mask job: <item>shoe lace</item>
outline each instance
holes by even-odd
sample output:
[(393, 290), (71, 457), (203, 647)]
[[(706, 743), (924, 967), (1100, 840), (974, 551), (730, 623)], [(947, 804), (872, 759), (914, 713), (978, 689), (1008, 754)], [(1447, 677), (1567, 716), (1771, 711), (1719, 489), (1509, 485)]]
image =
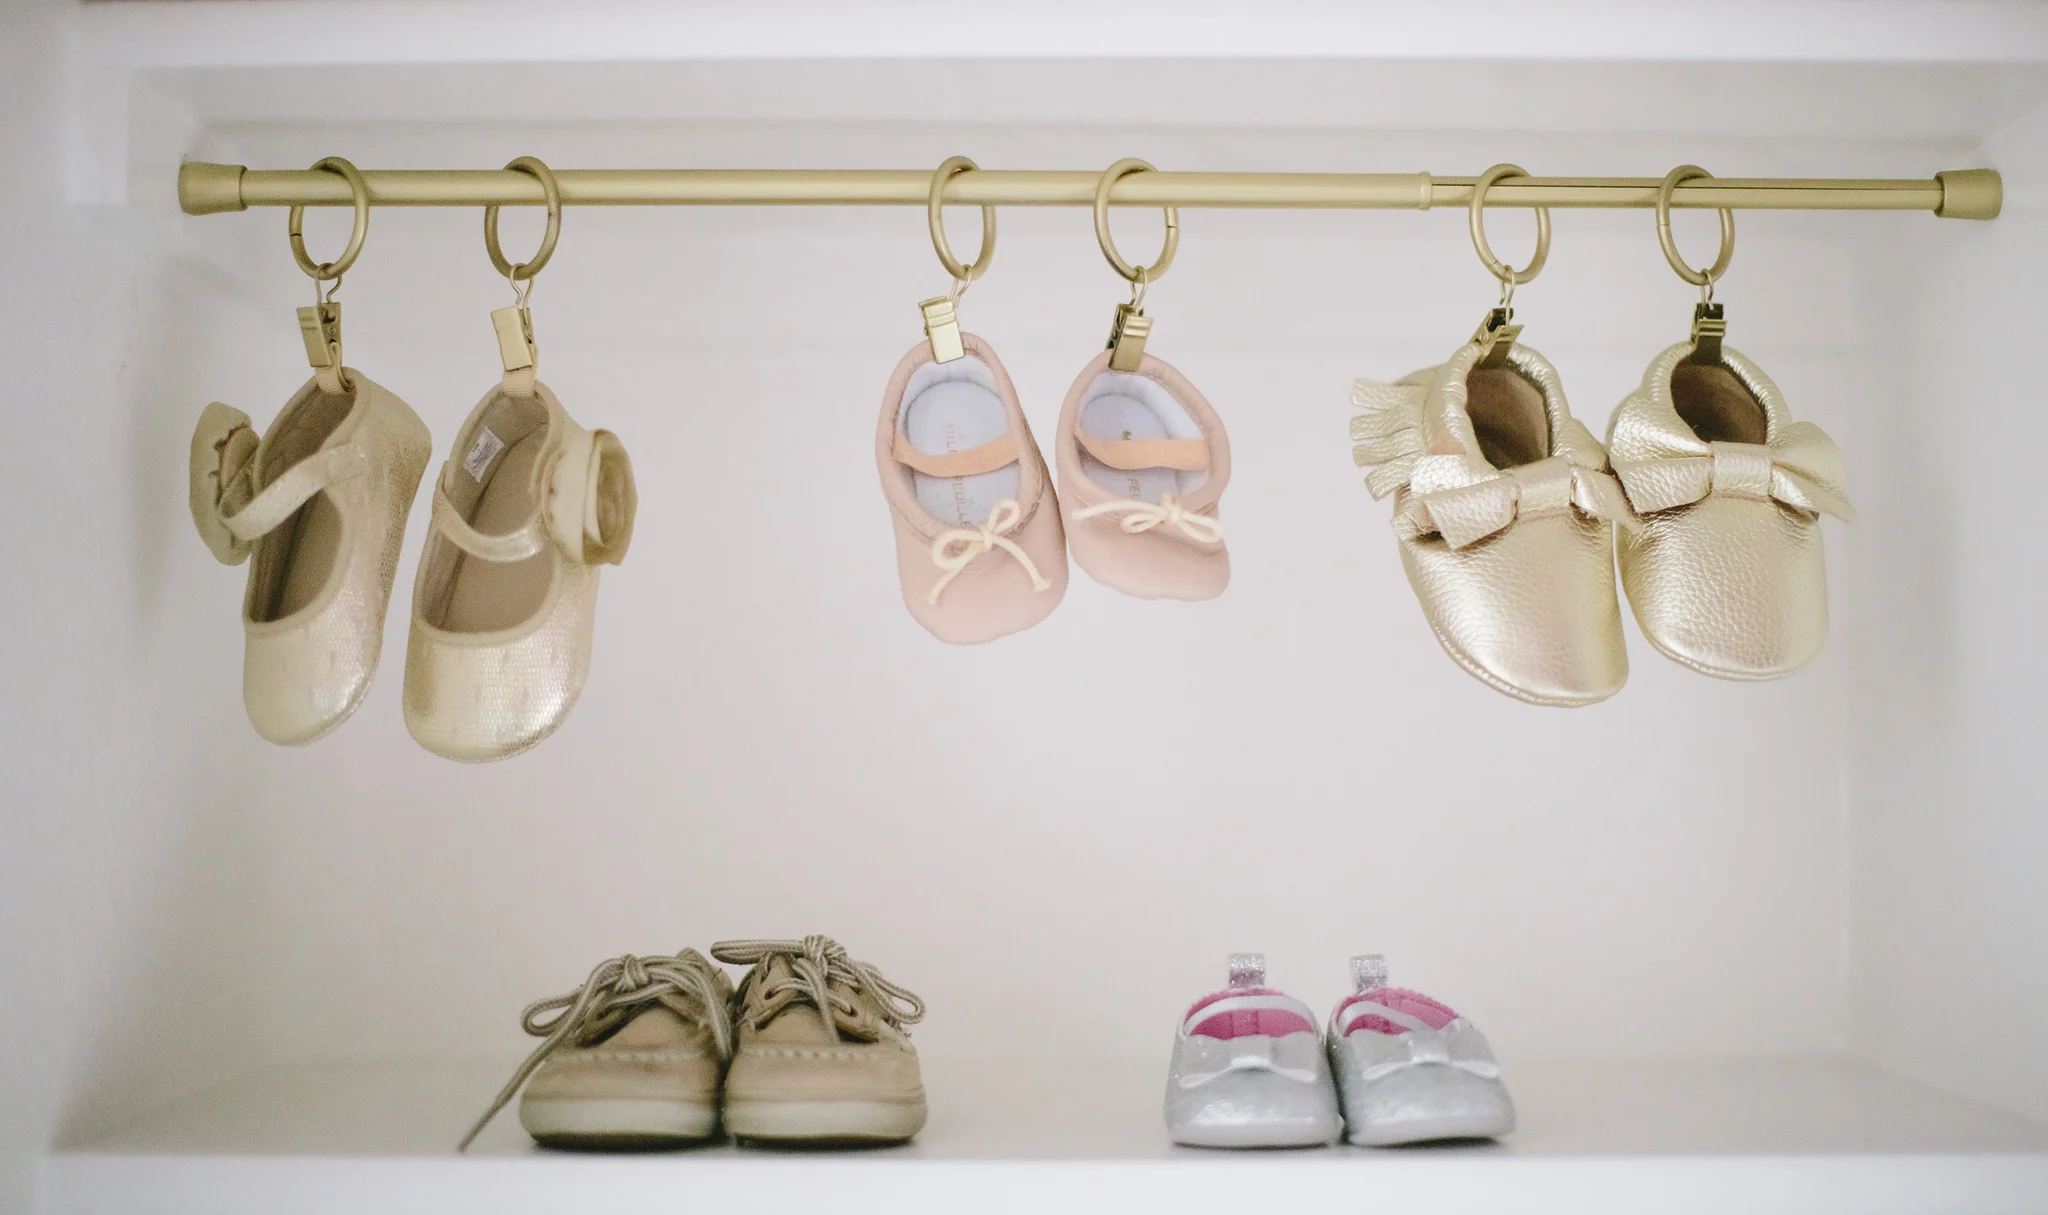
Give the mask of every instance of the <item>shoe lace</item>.
[(531, 1003), (522, 1014), (522, 1028), (530, 1035), (545, 1038), (518, 1069), (458, 1145), (458, 1152), (466, 1148), (549, 1056), (571, 1040), (582, 1046), (600, 1040), (648, 1007), (659, 1004), (687, 1019), (702, 1020), (708, 1027), (721, 1060), (730, 1058), (732, 1045), (727, 1009), (709, 963), (692, 949), (674, 956), (644, 958), (629, 954), (605, 961), (594, 969), (580, 989)]
[(1075, 520), (1085, 520), (1108, 514), (1120, 513), (1119, 527), (1128, 534), (1138, 534), (1163, 526), (1177, 527), (1181, 532), (1197, 542), (1216, 543), (1222, 540), (1222, 526), (1215, 518), (1185, 509), (1172, 494), (1163, 494), (1156, 504), (1134, 499), (1118, 499), (1104, 502), (1075, 512)]
[[(857, 1019), (860, 1009), (852, 995), (867, 995), (871, 1006), (890, 1027), (900, 1030), (923, 1019), (925, 1003), (911, 991), (884, 978), (874, 966), (851, 959), (844, 947), (829, 937), (814, 934), (797, 941), (757, 940), (731, 940), (714, 943), (711, 956), (728, 964), (756, 966), (743, 982), (743, 988), (753, 988), (762, 1005), (774, 1005), (774, 998), (788, 992), (792, 999), (806, 1000), (819, 1010), (833, 1042), (841, 1039), (835, 1013)], [(787, 959), (788, 971), (771, 978), (762, 978), (768, 969), (760, 964), (776, 958)], [(755, 1019), (764, 1018), (766, 1008)], [(846, 990), (834, 990), (834, 983)]]
[(944, 590), (978, 557), (999, 548), (1013, 557), (1026, 571), (1035, 592), (1050, 589), (1051, 582), (1042, 575), (1025, 550), (1008, 536), (1022, 521), (1022, 508), (1015, 500), (1005, 499), (996, 503), (987, 520), (974, 528), (955, 528), (944, 530), (936, 536), (931, 550), (932, 560), (944, 572), (928, 593), (928, 603), (936, 604)]

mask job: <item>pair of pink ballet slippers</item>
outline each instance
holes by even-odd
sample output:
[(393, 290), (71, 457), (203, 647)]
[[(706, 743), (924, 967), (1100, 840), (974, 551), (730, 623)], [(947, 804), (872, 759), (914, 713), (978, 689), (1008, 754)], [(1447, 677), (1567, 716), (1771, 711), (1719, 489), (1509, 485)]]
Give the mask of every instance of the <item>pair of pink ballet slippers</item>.
[(1033, 626), (1059, 605), (1067, 583), (1067, 551), (1095, 580), (1140, 598), (1213, 599), (1226, 588), (1230, 571), (1217, 509), (1229, 475), (1229, 446), (1222, 423), (1202, 394), (1170, 365), (1147, 354), (1134, 372), (1112, 371), (1106, 350), (1083, 368), (1064, 400), (1055, 441), (1058, 494), (1003, 365), (985, 340), (963, 333), (961, 356), (937, 362), (930, 342), (918, 342), (897, 365), (885, 392), (877, 438), (877, 461), (894, 531), (903, 598), (913, 617), (936, 637), (958, 645), (984, 642)]

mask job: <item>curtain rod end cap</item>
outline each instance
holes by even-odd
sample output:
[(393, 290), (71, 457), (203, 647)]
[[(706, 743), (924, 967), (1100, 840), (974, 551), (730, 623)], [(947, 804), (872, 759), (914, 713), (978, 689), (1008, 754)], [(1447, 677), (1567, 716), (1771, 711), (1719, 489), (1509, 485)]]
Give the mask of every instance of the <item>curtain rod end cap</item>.
[(1996, 170), (1988, 169), (1947, 170), (1936, 174), (1936, 180), (1941, 183), (1943, 190), (1942, 201), (1934, 212), (1940, 217), (1985, 220), (1997, 218), (2002, 208), (2002, 178)]
[(247, 210), (242, 194), (242, 180), (246, 170), (244, 166), (187, 161), (179, 167), (178, 193), (181, 209), (187, 214), (198, 215)]

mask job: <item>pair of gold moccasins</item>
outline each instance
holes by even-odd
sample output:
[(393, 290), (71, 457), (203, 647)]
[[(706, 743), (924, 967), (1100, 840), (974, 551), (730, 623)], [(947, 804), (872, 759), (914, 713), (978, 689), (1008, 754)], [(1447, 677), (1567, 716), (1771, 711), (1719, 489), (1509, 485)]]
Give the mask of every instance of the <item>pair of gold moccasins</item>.
[(1691, 340), (1663, 351), (1614, 415), (1605, 447), (1571, 414), (1556, 370), (1537, 351), (1516, 343), (1501, 358), (1475, 339), (1441, 365), (1389, 384), (1361, 379), (1354, 387), (1351, 439), (1374, 498), (1394, 497), (1394, 526), (1404, 567), (1437, 639), (1461, 668), (1502, 693), (1533, 704), (1570, 707), (1603, 701), (1621, 688), (1629, 673), (1615, 584), (1615, 565), (1643, 635), (1660, 653), (1702, 674), (1734, 680), (1767, 680), (1793, 673), (1821, 651), (1828, 627), (1820, 515), (1849, 519), (1841, 455), (1818, 426), (1793, 420), (1779, 389), (1754, 363), (1728, 347), (1701, 352)]
[(710, 952), (718, 962), (751, 967), (736, 989), (724, 970), (692, 949), (668, 956), (617, 957), (595, 967), (581, 989), (530, 1004), (521, 1019), (525, 1032), (543, 1039), (460, 1142), (465, 1149), (517, 1094), (521, 1124), (536, 1141), (551, 1147), (606, 1149), (675, 1147), (724, 1133), (743, 1140), (810, 1144), (902, 1142), (921, 1130), (928, 1114), (919, 1061), (906, 1029), (923, 1017), (923, 1002), (827, 937), (815, 934), (796, 941), (740, 940), (716, 942)]
[[(472, 411), (435, 486), (430, 530), (416, 577), (403, 698), (406, 727), (424, 748), (454, 760), (481, 761), (510, 757), (542, 741), (566, 718), (587, 679), (600, 564), (620, 562), (630, 541), (637, 500), (629, 459), (616, 436), (577, 425), (529, 368), (508, 372)], [(338, 363), (320, 371), (294, 395), (259, 439), (247, 414), (216, 401), (204, 410), (191, 444), (190, 506), (199, 533), (218, 560), (233, 566), (253, 557), (244, 600), (244, 702), (259, 735), (284, 746), (314, 742), (347, 719), (366, 696), (379, 662), (385, 618), (411, 506), (431, 454), (431, 434), (416, 413), (388, 390)]]

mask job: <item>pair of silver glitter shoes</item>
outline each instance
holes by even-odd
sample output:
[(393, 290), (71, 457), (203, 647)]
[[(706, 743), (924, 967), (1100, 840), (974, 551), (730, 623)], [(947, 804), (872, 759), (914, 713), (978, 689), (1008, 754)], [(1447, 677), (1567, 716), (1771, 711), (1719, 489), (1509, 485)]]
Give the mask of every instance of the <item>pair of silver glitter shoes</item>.
[(1704, 675), (1764, 681), (1789, 674), (1811, 661), (1825, 642), (1828, 610), (1819, 516), (1850, 517), (1840, 453), (1818, 426), (1793, 420), (1778, 387), (1751, 361), (1714, 339), (1676, 344), (1653, 359), (1639, 388), (1617, 408), (1604, 446), (1570, 413), (1557, 370), (1535, 350), (1484, 330), (1442, 364), (1391, 383), (1357, 381), (1349, 436), (1374, 498), (1394, 497), (1394, 526), (1404, 567), (1437, 640), (1462, 668), (1492, 688), (1528, 703), (1570, 707), (1603, 701), (1621, 688), (1628, 675), (1614, 567), (1645, 637), (1662, 654)]
[(1389, 986), (1384, 956), (1362, 955), (1351, 959), (1354, 992), (1334, 1006), (1324, 1036), (1306, 1004), (1266, 985), (1263, 954), (1231, 954), (1229, 987), (1195, 1002), (1185, 1015), (1176, 1039), (1165, 1101), (1167, 1127), (1174, 1142), (1190, 1146), (1244, 1148), (1322, 1146), (1344, 1139), (1357, 1145), (1386, 1146), (1446, 1139), (1493, 1138), (1513, 1131), (1516, 1114), (1485, 1038), (1471, 1023), (1446, 1006), (1417, 992)]

